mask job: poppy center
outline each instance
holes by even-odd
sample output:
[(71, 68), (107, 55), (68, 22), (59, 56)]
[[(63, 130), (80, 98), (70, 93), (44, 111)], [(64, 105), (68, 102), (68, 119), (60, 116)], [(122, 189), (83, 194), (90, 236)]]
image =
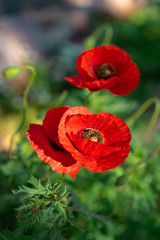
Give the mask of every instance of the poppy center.
[(97, 71), (97, 78), (101, 79), (104, 78), (102, 79), (107, 79), (111, 77), (116, 75), (116, 73), (115, 69), (112, 64), (108, 63), (106, 63), (100, 66), (99, 67)]
[(94, 142), (102, 143), (102, 144), (104, 143), (104, 139), (103, 135), (100, 131), (93, 129), (90, 128), (82, 130), (82, 137), (85, 139), (89, 139)]

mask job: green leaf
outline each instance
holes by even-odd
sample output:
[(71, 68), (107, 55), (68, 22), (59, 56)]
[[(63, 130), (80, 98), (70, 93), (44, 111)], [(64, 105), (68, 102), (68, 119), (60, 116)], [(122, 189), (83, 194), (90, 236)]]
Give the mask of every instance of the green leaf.
[(32, 184), (36, 189), (37, 187), (37, 189), (39, 193), (39, 194), (43, 194), (45, 191), (45, 190), (40, 181), (41, 180), (36, 179), (36, 178), (32, 176), (31, 176), (29, 181), (28, 179), (28, 183)]
[(66, 222), (67, 218), (66, 212), (61, 203), (60, 203), (56, 204), (56, 205), (59, 212), (63, 217)]
[(65, 188), (63, 192), (59, 195), (58, 200), (58, 201), (62, 201), (61, 200), (69, 195), (69, 192), (67, 192), (66, 187), (65, 185)]
[(17, 195), (17, 194), (24, 193), (27, 195), (23, 197), (25, 198), (24, 199), (32, 198), (34, 195), (41, 195), (45, 194), (45, 192), (42, 188), (41, 190), (38, 189), (34, 189), (24, 186), (18, 188), (20, 189), (16, 191), (14, 190), (12, 190), (13, 193)]

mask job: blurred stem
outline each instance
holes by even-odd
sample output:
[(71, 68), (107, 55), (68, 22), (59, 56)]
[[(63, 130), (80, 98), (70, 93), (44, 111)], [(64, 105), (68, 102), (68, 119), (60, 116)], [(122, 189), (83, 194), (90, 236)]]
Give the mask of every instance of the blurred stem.
[(151, 119), (145, 132), (142, 140), (145, 141), (149, 136), (152, 131), (152, 130), (156, 123), (159, 115), (160, 113), (160, 100), (158, 99), (155, 103), (155, 109)]
[(105, 26), (104, 24), (104, 27), (106, 27), (107, 31), (103, 40), (102, 45), (107, 44), (111, 44), (111, 43), (113, 36), (113, 29), (111, 25), (112, 24), (108, 24)]
[(85, 107), (91, 94), (93, 93), (91, 92), (90, 91), (84, 100), (83, 105)]
[(66, 98), (68, 94), (68, 91), (66, 90), (64, 90), (57, 98), (53, 100), (53, 102), (46, 108), (49, 109), (50, 109), (54, 107), (60, 107), (60, 106), (64, 101)]
[(91, 36), (86, 39), (84, 43), (84, 47), (87, 49), (95, 47), (102, 45), (110, 44), (112, 40), (113, 36), (113, 29), (111, 24), (106, 24), (106, 23), (102, 25), (95, 30), (91, 35)]
[(22, 120), (19, 126), (16, 131), (15, 131), (11, 137), (9, 149), (9, 158), (12, 158), (12, 147), (14, 143), (14, 139), (15, 137), (22, 128), (24, 126), (26, 118), (27, 102), (27, 98), (28, 92), (32, 85), (34, 81), (36, 73), (34, 68), (30, 66), (24, 66), (19, 69), (21, 70), (28, 70), (32, 72), (31, 77), (25, 89), (23, 97), (23, 101), (22, 116)]
[[(63, 182), (64, 180), (65, 174), (63, 173), (60, 179), (59, 181), (58, 179), (57, 185), (55, 189), (55, 191), (59, 189), (59, 188)], [(45, 181), (48, 177), (51, 171), (51, 167), (48, 172), (47, 170), (47, 172), (42, 179), (42, 181)]]
[(41, 180), (44, 181), (47, 179), (51, 171), (51, 168), (50, 168)]
[(148, 126), (145, 132), (144, 136), (142, 140), (145, 141), (151, 132), (157, 120), (160, 113), (160, 99), (159, 99), (155, 97), (148, 99), (134, 114), (130, 117), (129, 122), (131, 125), (132, 126), (133, 126), (139, 117), (153, 104), (155, 104), (155, 109), (151, 119), (149, 122)]

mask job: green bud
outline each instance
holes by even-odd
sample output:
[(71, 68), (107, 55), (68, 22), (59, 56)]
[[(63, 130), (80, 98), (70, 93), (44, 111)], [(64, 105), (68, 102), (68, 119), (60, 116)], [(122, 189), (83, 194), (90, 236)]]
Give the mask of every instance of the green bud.
[(4, 68), (3, 75), (4, 77), (8, 79), (14, 78), (15, 77), (20, 73), (21, 69), (20, 67), (12, 66), (13, 67), (9, 67), (5, 69)]

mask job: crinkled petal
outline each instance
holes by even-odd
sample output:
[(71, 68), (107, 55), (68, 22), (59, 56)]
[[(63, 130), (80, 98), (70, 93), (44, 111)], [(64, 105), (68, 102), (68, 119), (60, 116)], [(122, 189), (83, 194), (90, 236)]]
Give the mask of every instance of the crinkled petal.
[(81, 88), (85, 88), (84, 83), (86, 80), (87, 79), (82, 76), (78, 75), (79, 76), (67, 77), (63, 78), (66, 80), (74, 86)]
[[(77, 62), (77, 69), (79, 76), (70, 77), (65, 79), (75, 86), (81, 88), (88, 88), (91, 92), (108, 89), (112, 93), (116, 95), (127, 95), (138, 86), (140, 78), (140, 72), (136, 64), (132, 60), (129, 54), (123, 50), (118, 47), (111, 45), (103, 45), (105, 46), (96, 47), (85, 51), (78, 57)], [(99, 67), (106, 63), (110, 64), (114, 67), (116, 75), (111, 77), (107, 79), (101, 79), (97, 78), (97, 71)]]
[(43, 127), (42, 125), (43, 132), (50, 140), (50, 141), (54, 142), (56, 137), (58, 136), (58, 127), (60, 120), (63, 115), (70, 107), (71, 106), (62, 106), (60, 107), (56, 107), (51, 109), (47, 112), (45, 117), (43, 121)]
[(80, 136), (76, 134), (73, 134), (73, 132), (71, 132), (71, 140), (73, 143), (76, 149), (82, 153), (88, 156), (99, 157), (108, 155), (114, 152), (119, 151), (122, 149), (118, 147), (113, 147), (106, 144), (102, 144), (97, 142), (94, 142), (88, 139), (84, 139)]
[[(124, 162), (125, 158), (129, 155), (130, 147), (131, 135), (128, 127), (123, 120), (113, 115), (108, 113), (92, 114), (80, 114), (67, 116), (67, 114), (70, 110), (65, 113), (66, 115), (63, 120), (63, 128), (61, 122), (59, 126), (59, 135), (60, 141), (64, 148), (78, 161), (86, 168), (92, 171), (100, 172), (105, 171), (111, 168), (114, 168)], [(104, 139), (104, 143), (95, 143), (88, 139), (83, 139), (79, 134), (80, 130), (89, 129), (91, 128), (102, 132)]]
[(116, 95), (127, 95), (138, 86), (140, 79), (140, 72), (136, 64), (132, 62), (131, 62), (127, 64), (129, 65), (127, 66), (126, 67), (126, 71), (117, 77), (114, 81), (109, 81), (107, 85), (103, 87), (105, 88), (103, 89), (107, 89), (112, 93)]
[[(67, 110), (63, 116), (60, 121), (60, 123), (58, 127), (58, 134), (59, 140), (63, 147), (68, 151), (73, 154), (73, 158), (74, 158), (76, 154), (77, 158), (76, 159), (80, 157), (84, 158), (84, 156), (81, 156), (81, 153), (77, 151), (76, 151), (74, 146), (68, 137), (68, 133), (66, 127), (67, 120), (70, 119), (71, 116), (82, 115), (92, 115), (92, 113), (85, 107), (74, 107), (72, 108)], [(74, 125), (73, 128), (74, 130)]]
[(90, 49), (85, 51), (78, 57), (77, 62), (77, 70), (79, 74), (85, 77), (90, 76), (88, 77), (95, 78), (95, 73), (94, 71), (96, 66), (98, 66), (102, 65), (106, 63), (110, 63), (116, 68), (118, 67), (116, 66), (120, 64), (123, 65), (121, 63), (126, 60), (130, 61), (132, 59), (131, 58), (127, 52), (116, 46), (112, 45), (103, 45), (105, 46), (101, 46)]
[(63, 149), (58, 150), (54, 149), (51, 143), (41, 130), (42, 130), (42, 126), (37, 124), (30, 124), (30, 128), (27, 132), (27, 136), (30, 142), (31, 147), (36, 151), (39, 158), (46, 163), (47, 163), (51, 166), (52, 170), (57, 172), (60, 173), (67, 173), (72, 177), (70, 178), (74, 178), (78, 172), (81, 166), (81, 164), (74, 159), (73, 158), (68, 152)]
[(103, 79), (99, 79), (95, 78), (95, 79), (91, 81), (87, 81), (87, 80), (82, 82), (81, 85), (83, 85), (83, 88), (88, 88), (89, 91), (93, 92), (102, 90), (107, 89), (108, 89), (109, 81), (110, 81), (114, 82), (117, 78), (117, 76), (114, 76), (107, 80)]

